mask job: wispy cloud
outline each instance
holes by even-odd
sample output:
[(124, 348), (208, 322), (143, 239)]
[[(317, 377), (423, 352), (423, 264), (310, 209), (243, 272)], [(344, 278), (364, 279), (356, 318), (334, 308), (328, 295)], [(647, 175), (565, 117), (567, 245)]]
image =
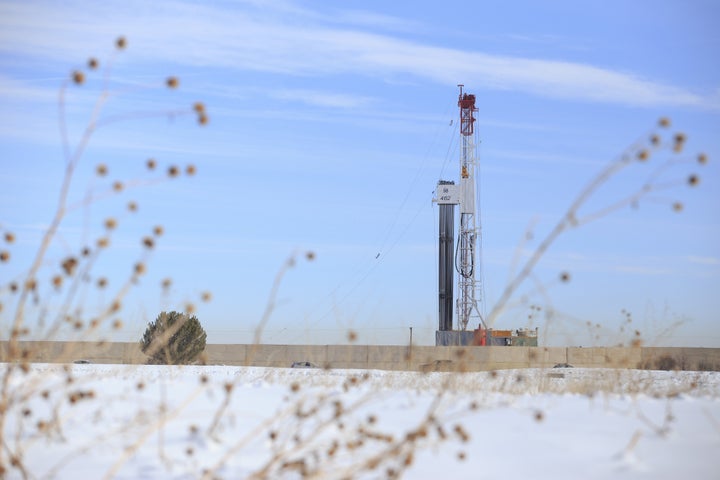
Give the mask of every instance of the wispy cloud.
[(511, 160), (516, 161), (520, 161), (525, 164), (545, 164), (549, 163), (558, 164), (600, 167), (606, 164), (606, 162), (593, 160), (580, 157), (573, 157), (566, 155), (543, 153), (539, 153), (532, 151), (521, 151), (506, 149), (493, 151), (491, 149), (489, 153), (494, 158)]
[(57, 89), (51, 89), (43, 87), (37, 87), (10, 77), (0, 73), (0, 102), (8, 102), (20, 99), (24, 102), (29, 101), (34, 101), (45, 102), (57, 100)]
[(282, 89), (270, 91), (269, 95), (276, 99), (325, 107), (348, 108), (355, 108), (372, 103), (373, 99), (355, 95), (336, 93), (316, 90), (298, 89)]
[(720, 259), (716, 257), (689, 256), (687, 258), (689, 262), (696, 264), (712, 266), (716, 266), (720, 265)]
[(633, 265), (617, 265), (611, 269), (617, 272), (640, 275), (667, 275), (672, 273), (671, 269), (659, 267), (653, 267)]
[[(641, 106), (678, 106), (708, 109), (720, 109), (720, 100), (715, 93), (700, 93), (645, 77), (641, 74), (623, 72), (600, 66), (573, 62), (491, 54), (486, 52), (440, 47), (403, 38), (401, 33), (384, 33), (389, 25), (401, 26), (400, 20), (366, 12), (340, 11), (330, 16), (300, 8), (291, 2), (268, 5), (256, 2), (227, 5), (201, 5), (183, 2), (141, 3), (47, 4), (5, 3), (0, 8), (0, 53), (52, 59), (62, 55), (79, 58), (87, 53), (88, 45), (101, 44), (121, 30), (131, 38), (131, 45), (142, 45), (139, 54), (147, 61), (163, 61), (168, 58), (178, 59), (189, 66), (307, 76), (349, 74), (380, 78), (407, 77), (453, 85), (460, 78), (478, 88), (516, 91), (544, 97)], [(101, 19), (113, 18), (111, 22), (97, 22)]]

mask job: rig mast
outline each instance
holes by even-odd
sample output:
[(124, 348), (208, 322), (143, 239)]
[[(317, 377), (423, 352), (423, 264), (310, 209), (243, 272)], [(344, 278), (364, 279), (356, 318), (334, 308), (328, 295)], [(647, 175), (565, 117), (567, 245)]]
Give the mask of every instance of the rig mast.
[(480, 317), (476, 295), (478, 290), (476, 275), (476, 247), (477, 243), (476, 206), (476, 174), (477, 169), (476, 150), (474, 134), (474, 112), (478, 111), (475, 105), (475, 95), (463, 93), (463, 85), (459, 85), (460, 89), (458, 104), (460, 111), (460, 133), (462, 145), (460, 161), (461, 169), (460, 187), (461, 193), (460, 204), (459, 255), (459, 260), (456, 255), (455, 265), (459, 275), (459, 284), (460, 296), (457, 301), (458, 317), (460, 330), (465, 331), (474, 312)]

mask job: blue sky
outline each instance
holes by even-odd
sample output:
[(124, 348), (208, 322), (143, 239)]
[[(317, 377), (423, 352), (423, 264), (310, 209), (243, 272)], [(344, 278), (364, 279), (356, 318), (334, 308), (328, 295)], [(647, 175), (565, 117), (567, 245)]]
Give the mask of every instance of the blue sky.
[[(543, 257), (530, 281), (498, 319), (495, 328), (540, 327), (542, 343), (554, 345), (604, 345), (630, 341), (638, 329), (648, 345), (720, 346), (720, 189), (720, 61), (720, 4), (712, 1), (385, 2), (255, 1), (221, 2), (0, 2), (0, 146), (2, 150), (0, 228), (14, 233), (18, 241), (1, 247), (13, 255), (0, 269), (2, 284), (22, 278), (54, 211), (65, 166), (58, 119), (58, 90), (73, 69), (82, 68), (90, 56), (102, 62), (99, 72), (88, 72), (84, 86), (67, 88), (65, 111), (70, 144), (77, 144), (103, 86), (104, 67), (114, 57), (108, 83), (112, 94), (100, 118), (129, 117), (96, 129), (74, 178), (69, 203), (77, 206), (91, 191), (101, 199), (68, 212), (38, 279), (49, 319), (65, 301), (49, 285), (62, 260), (103, 235), (107, 216), (118, 221), (111, 248), (100, 255), (91, 275), (109, 278), (108, 290), (80, 287), (74, 305), (82, 305), (82, 318), (92, 318), (123, 284), (143, 252), (140, 240), (160, 224), (165, 232), (148, 261), (148, 271), (123, 299), (121, 340), (135, 340), (159, 311), (194, 303), (212, 343), (248, 342), (264, 313), (276, 274), (293, 254), (298, 262), (284, 274), (262, 341), (270, 343), (343, 343), (352, 329), (361, 343), (407, 343), (411, 326), (415, 344), (432, 344), (437, 323), (437, 209), (431, 201), (437, 180), (458, 178), (457, 83), (477, 96), (484, 293), (483, 310), (487, 312), (498, 299), (513, 269), (529, 256), (585, 185), (637, 140), (645, 141), (661, 116), (670, 117), (672, 129), (687, 134), (683, 160), (664, 170), (659, 182), (676, 186), (651, 193), (638, 203), (564, 234)], [(632, 165), (603, 185), (584, 210), (589, 213), (634, 193), (670, 154), (665, 151)], [(200, 128), (192, 115), (167, 115), (201, 100), (206, 104), (211, 123)], [(169, 165), (196, 165), (196, 176), (166, 180), (163, 174)], [(3, 286), (3, 329), (8, 329), (12, 299)], [(181, 88), (171, 91), (162, 85), (168, 75), (178, 75)], [(113, 54), (117, 36), (127, 36), (128, 49)], [(106, 194), (118, 179), (128, 186), (120, 194)], [(684, 185), (691, 172), (701, 176), (698, 188)], [(93, 175), (98, 163), (108, 166), (107, 177)], [(155, 157), (159, 171), (148, 172), (144, 162)], [(708, 154), (707, 166), (694, 162), (698, 151)], [(556, 281), (561, 271), (571, 272), (569, 284)], [(159, 283), (168, 276), (174, 282), (164, 294)], [(210, 304), (198, 301), (204, 291), (213, 292)], [(125, 211), (130, 200), (140, 206), (135, 214)], [(680, 214), (671, 209), (677, 200), (684, 205)]]

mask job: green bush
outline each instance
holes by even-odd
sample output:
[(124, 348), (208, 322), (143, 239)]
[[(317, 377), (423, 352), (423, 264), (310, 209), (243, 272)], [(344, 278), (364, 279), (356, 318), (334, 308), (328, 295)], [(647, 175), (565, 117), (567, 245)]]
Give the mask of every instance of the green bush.
[(198, 359), (205, 348), (207, 335), (197, 317), (178, 312), (172, 311), (160, 313), (156, 320), (149, 323), (141, 341), (141, 350), (149, 356), (147, 363), (157, 365), (164, 364), (168, 365), (189, 364), (194, 362)]

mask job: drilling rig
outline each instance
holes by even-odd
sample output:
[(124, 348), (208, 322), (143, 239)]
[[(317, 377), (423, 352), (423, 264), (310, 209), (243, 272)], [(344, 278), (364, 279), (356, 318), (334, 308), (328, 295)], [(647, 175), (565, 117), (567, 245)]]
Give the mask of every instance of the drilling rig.
[[(473, 345), (474, 332), (466, 330), (469, 324), (474, 320), (485, 326), (478, 306), (480, 300), (478, 284), (480, 265), (476, 263), (476, 247), (479, 232), (476, 211), (476, 178), (477, 174), (475, 120), (474, 114), (477, 110), (474, 95), (463, 92), (463, 85), (459, 85), (460, 91), (458, 103), (460, 113), (459, 128), (461, 145), (460, 154), (460, 175), (459, 182), (440, 180), (437, 185), (435, 202), (439, 205), (439, 328), (436, 334), (436, 345)], [(458, 285), (459, 295), (456, 302), (457, 316), (457, 329), (453, 329), (453, 279), (455, 269), (458, 273)], [(457, 245), (454, 240), (455, 212), (455, 205), (458, 206), (460, 217)]]
[[(463, 91), (464, 85), (460, 84), (458, 103), (459, 110), (460, 158), (460, 177), (458, 183), (446, 180), (439, 180), (433, 201), (439, 205), (439, 259), (438, 282), (439, 304), (439, 327), (436, 333), (436, 346), (477, 345), (537, 345), (537, 331), (521, 330), (516, 331), (488, 329), (479, 307), (482, 301), (482, 266), (478, 247), (481, 243), (481, 229), (476, 199), (478, 171), (477, 150), (477, 136), (475, 128), (476, 96)], [(453, 281), (454, 271), (458, 271), (458, 297), (456, 301), (457, 321), (453, 323)], [(456, 204), (460, 214), (457, 244), (454, 237)], [(478, 326), (468, 331), (468, 325)]]

